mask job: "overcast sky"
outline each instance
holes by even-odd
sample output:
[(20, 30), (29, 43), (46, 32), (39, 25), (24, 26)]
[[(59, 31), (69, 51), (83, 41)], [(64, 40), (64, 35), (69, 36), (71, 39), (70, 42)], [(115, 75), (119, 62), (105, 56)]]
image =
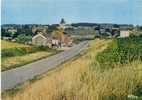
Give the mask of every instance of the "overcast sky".
[(2, 0), (2, 24), (48, 24), (59, 23), (60, 19), (64, 18), (67, 23), (82, 22), (102, 23), (114, 23), (133, 24), (138, 24), (142, 25), (142, 0)]

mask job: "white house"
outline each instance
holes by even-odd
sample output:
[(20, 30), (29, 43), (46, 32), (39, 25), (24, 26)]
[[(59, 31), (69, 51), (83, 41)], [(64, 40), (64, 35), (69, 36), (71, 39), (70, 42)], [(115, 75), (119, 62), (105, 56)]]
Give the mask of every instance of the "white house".
[(122, 38), (131, 36), (130, 35), (130, 34), (129, 30), (121, 30), (120, 33), (120, 37)]
[(33, 37), (32, 40), (32, 44), (35, 45), (42, 45), (46, 46), (48, 41), (48, 39), (41, 33), (39, 33)]

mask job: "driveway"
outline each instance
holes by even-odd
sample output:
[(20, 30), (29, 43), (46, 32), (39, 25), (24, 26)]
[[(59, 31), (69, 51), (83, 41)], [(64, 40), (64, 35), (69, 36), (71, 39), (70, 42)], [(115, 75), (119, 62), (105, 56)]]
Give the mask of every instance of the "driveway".
[(7, 71), (1, 72), (1, 91), (3, 92), (5, 90), (14, 88), (16, 85), (24, 82), (27, 80), (31, 79), (35, 76), (40, 75), (46, 72), (50, 69), (57, 67), (57, 65), (58, 65), (71, 58), (80, 53), (80, 51), (86, 47), (87, 47), (88, 43), (88, 41), (84, 41), (84, 42), (79, 43), (81, 44), (75, 45), (76, 46), (70, 48), (70, 49), (55, 55), (42, 60), (37, 61), (30, 64), (25, 65), (21, 67), (13, 69)]

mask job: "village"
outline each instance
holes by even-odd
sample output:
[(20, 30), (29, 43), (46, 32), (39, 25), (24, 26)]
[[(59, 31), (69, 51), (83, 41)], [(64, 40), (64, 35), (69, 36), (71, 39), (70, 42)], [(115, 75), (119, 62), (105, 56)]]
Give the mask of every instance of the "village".
[(1, 0), (1, 38), (0, 42), (1, 46), (1, 85), (0, 92), (1, 90), (0, 100), (142, 100), (142, 0)]
[[(44, 46), (48, 46), (50, 48), (54, 48), (69, 47), (73, 46), (76, 42), (74, 41), (88, 40), (96, 38), (123, 38), (128, 37), (131, 35), (132, 31), (139, 28), (138, 26), (136, 27), (132, 26), (134, 25), (121, 24), (123, 25), (113, 24), (102, 24), (84, 23), (77, 23), (67, 24), (63, 18), (62, 18), (59, 24), (47, 25), (36, 25), (32, 24), (26, 25), (2, 25), (2, 39), (5, 40), (9, 40), (15, 42), (20, 42), (24, 43), (25, 44), (30, 44), (40, 46), (40, 45)], [(21, 39), (22, 36), (24, 41), (22, 42), (22, 39), (19, 40), (21, 41), (17, 41), (18, 39), (18, 35)]]

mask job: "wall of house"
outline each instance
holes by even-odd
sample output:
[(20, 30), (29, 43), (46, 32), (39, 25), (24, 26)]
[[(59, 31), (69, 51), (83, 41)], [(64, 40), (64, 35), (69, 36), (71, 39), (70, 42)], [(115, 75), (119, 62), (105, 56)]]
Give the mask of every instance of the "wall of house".
[(32, 44), (37, 45), (42, 45), (46, 46), (47, 44), (47, 39), (44, 38), (40, 36), (37, 37), (33, 39), (32, 40)]
[(130, 34), (129, 31), (120, 31), (120, 37), (123, 37), (121, 38), (125, 37), (129, 37)]

